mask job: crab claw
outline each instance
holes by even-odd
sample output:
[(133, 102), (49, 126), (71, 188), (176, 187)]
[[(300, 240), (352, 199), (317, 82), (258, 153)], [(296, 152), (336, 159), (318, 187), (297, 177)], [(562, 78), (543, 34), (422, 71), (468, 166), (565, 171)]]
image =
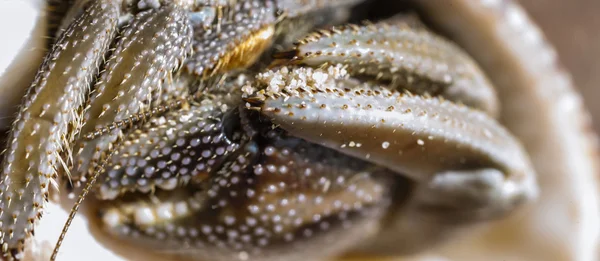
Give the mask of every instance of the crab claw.
[(267, 86), (248, 101), (253, 101), (256, 107), (277, 126), (295, 136), (354, 157), (371, 162), (414, 180), (418, 185), (413, 197), (421, 212), (444, 223), (469, 223), (501, 217), (523, 203), (536, 197), (537, 187), (534, 171), (526, 154), (517, 140), (490, 116), (479, 111), (433, 97), (415, 96), (347, 78), (341, 66), (322, 69), (299, 68), (267, 72), (258, 77), (259, 82)]

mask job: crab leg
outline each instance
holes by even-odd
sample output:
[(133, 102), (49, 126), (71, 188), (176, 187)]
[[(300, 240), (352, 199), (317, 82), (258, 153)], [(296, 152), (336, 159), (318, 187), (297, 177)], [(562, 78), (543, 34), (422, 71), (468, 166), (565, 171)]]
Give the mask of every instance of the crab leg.
[[(423, 184), (428, 183), (428, 193), (423, 193), (424, 201), (438, 201), (439, 205), (478, 208), (484, 206), (491, 206), (506, 210), (537, 195), (535, 175), (528, 158), (518, 141), (493, 119), (484, 113), (435, 98), (405, 94), (343, 78), (343, 71), (334, 74), (330, 66), (329, 71), (301, 68), (290, 71), (284, 69), (264, 74), (257, 79), (268, 86), (248, 101), (258, 106), (261, 113), (271, 119), (274, 124), (296, 136), (346, 154), (378, 164)], [(464, 198), (469, 198), (473, 201), (466, 204)]]
[(389, 202), (387, 195), (393, 174), (379, 175), (382, 170), (367, 163), (286, 135), (277, 131), (270, 131), (264, 135), (265, 146), (252, 142), (248, 144), (232, 159), (195, 189), (185, 188), (179, 189), (190, 191), (187, 200), (174, 201), (159, 192), (154, 202), (142, 198), (132, 203), (107, 202), (108, 206), (103, 212), (102, 217), (110, 233), (148, 247), (188, 255), (205, 260), (238, 260), (240, 252), (249, 260), (312, 260), (317, 257), (330, 256), (364, 239), (376, 231), (375, 226)]
[[(142, 111), (149, 111), (152, 103), (151, 98), (161, 92), (164, 82), (172, 71), (176, 69), (190, 51), (192, 29), (187, 17), (186, 11), (176, 5), (167, 5), (157, 9), (152, 9), (139, 13), (121, 34), (120, 38), (112, 55), (106, 63), (106, 70), (102, 73), (89, 101), (86, 109), (85, 122), (81, 130), (82, 137), (115, 122), (123, 121), (128, 117)], [(83, 138), (77, 141), (73, 149), (75, 153), (73, 180), (78, 181), (91, 173), (98, 162), (102, 160), (106, 151), (112, 147), (123, 135), (122, 129), (114, 129), (111, 133), (90, 141)]]
[(394, 18), (388, 21), (363, 26), (349, 25), (334, 28), (330, 30), (323, 30), (312, 34), (297, 42), (294, 50), (278, 54), (282, 59), (274, 63), (287, 63), (287, 58), (293, 58), (292, 63), (314, 66), (320, 66), (324, 64), (346, 64), (351, 75), (362, 75), (374, 77), (378, 80), (390, 82), (391, 86), (404, 88), (419, 94), (440, 94), (445, 98), (483, 110), (494, 117), (498, 112), (498, 102), (493, 87), (482, 71), (470, 57), (456, 45), (428, 31), (422, 26), (417, 27), (408, 25), (403, 19)]
[(0, 216), (2, 236), (1, 241), (4, 255), (8, 254), (18, 259), (18, 254), (22, 252), (24, 242), (33, 231), (36, 221), (41, 217), (45, 202), (48, 198), (49, 183), (57, 177), (57, 166), (61, 160), (59, 154), (68, 143), (67, 138), (70, 124), (77, 126), (81, 116), (76, 112), (83, 103), (91, 84), (92, 78), (97, 72), (116, 30), (119, 13), (119, 1), (95, 1), (85, 9), (62, 34), (45, 60), (27, 94), (11, 133), (8, 149), (4, 155), (2, 174), (0, 181)]

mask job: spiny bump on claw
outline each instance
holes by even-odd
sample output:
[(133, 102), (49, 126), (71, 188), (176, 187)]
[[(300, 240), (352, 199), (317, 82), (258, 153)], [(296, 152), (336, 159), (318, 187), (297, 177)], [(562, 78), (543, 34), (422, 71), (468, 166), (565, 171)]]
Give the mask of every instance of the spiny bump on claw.
[(344, 65), (338, 65), (315, 69), (308, 67), (282, 67), (264, 72), (260, 73), (256, 76), (256, 82), (250, 83), (243, 87), (244, 96), (251, 104), (264, 101), (268, 98), (274, 98), (294, 96), (303, 93), (309, 95), (316, 92), (327, 92), (336, 84), (336, 80), (345, 79), (349, 77)]

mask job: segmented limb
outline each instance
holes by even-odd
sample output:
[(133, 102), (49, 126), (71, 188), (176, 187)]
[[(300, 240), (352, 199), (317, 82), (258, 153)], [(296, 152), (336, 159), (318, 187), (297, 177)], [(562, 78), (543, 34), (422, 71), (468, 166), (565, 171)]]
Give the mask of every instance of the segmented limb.
[[(343, 78), (344, 72), (337, 67), (329, 67), (328, 69), (316, 70), (301, 68), (293, 70), (283, 69), (257, 76), (264, 89), (248, 100), (258, 106), (262, 114), (271, 119), (274, 124), (296, 136), (355, 157), (369, 161), (406, 176), (422, 184), (428, 184), (426, 194), (432, 199), (420, 198), (424, 201), (433, 201), (437, 207), (454, 206), (462, 210), (487, 206), (500, 209), (499, 213), (504, 213), (537, 194), (535, 175), (528, 158), (518, 141), (492, 118), (481, 112), (435, 98), (411, 95)], [(486, 218), (490, 210), (481, 215), (476, 215), (473, 219)], [(472, 199), (469, 203), (465, 202), (465, 198)]]
[(362, 75), (372, 77), (380, 81), (387, 81), (391, 86), (406, 89), (417, 94), (441, 95), (446, 98), (455, 102), (459, 102), (485, 111), (494, 117), (498, 112), (498, 102), (493, 87), (483, 72), (467, 54), (452, 43), (430, 32), (423, 27), (410, 26), (401, 19), (394, 19), (387, 21), (363, 26), (347, 25), (327, 30), (322, 30), (312, 34), (297, 42), (295, 50), (278, 54), (279, 60), (274, 63), (288, 63), (287, 59), (291, 58), (293, 63), (315, 66), (340, 63), (348, 66), (349, 73), (356, 76)]
[(48, 197), (48, 186), (57, 176), (57, 169), (61, 161), (59, 154), (69, 144), (68, 133), (71, 124), (77, 128), (80, 117), (78, 112), (89, 90), (92, 78), (97, 72), (116, 30), (119, 14), (118, 1), (95, 1), (86, 8), (61, 35), (42, 65), (24, 100), (9, 138), (10, 142), (4, 157), (2, 175), (0, 182), (0, 215), (2, 235), (1, 241), (3, 255), (20, 260), (24, 242), (33, 232), (35, 224), (43, 213), (43, 207)]
[(173, 198), (174, 194), (155, 193), (156, 199), (135, 197), (133, 201), (119, 202), (109, 201), (102, 215), (106, 227), (113, 234), (143, 246), (209, 260), (237, 260), (241, 254), (252, 260), (303, 260), (336, 254), (372, 234), (383, 211), (388, 205), (387, 194), (391, 175), (367, 163), (286, 135), (278, 131), (265, 131), (260, 143), (249, 143), (233, 158), (201, 184), (191, 188), (179, 188), (189, 194), (182, 198)]
[(84, 122), (81, 132), (82, 137), (75, 144), (74, 148), (76, 153), (75, 172), (72, 178), (76, 183), (90, 176), (90, 181), (86, 185), (71, 212), (53, 252), (51, 260), (55, 260), (62, 242), (71, 223), (82, 201), (92, 189), (99, 174), (103, 172), (106, 159), (113, 153), (109, 150), (122, 138), (123, 130), (119, 128), (114, 129), (108, 134), (91, 141), (84, 139), (91, 133), (96, 133), (117, 122), (124, 122), (131, 116), (149, 110), (153, 98), (161, 100), (163, 84), (167, 78), (182, 62), (185, 57), (190, 51), (192, 29), (185, 11), (179, 5), (166, 5), (156, 9), (151, 9), (137, 14), (122, 34), (111, 57), (107, 63), (90, 99), (88, 100)]
[[(167, 5), (157, 9), (150, 9), (137, 14), (121, 35), (113, 53), (107, 62), (105, 71), (101, 75), (86, 108), (85, 121), (80, 134), (85, 136), (113, 123), (122, 121), (135, 114), (151, 110), (152, 97), (159, 97), (167, 78), (182, 62), (190, 50), (192, 30), (185, 11), (178, 6)], [(75, 154), (74, 169), (72, 179), (76, 182), (91, 174), (96, 164), (102, 160), (106, 151), (110, 149), (122, 137), (123, 133), (122, 129), (114, 129), (111, 133), (93, 140), (80, 139), (75, 143), (73, 150)]]

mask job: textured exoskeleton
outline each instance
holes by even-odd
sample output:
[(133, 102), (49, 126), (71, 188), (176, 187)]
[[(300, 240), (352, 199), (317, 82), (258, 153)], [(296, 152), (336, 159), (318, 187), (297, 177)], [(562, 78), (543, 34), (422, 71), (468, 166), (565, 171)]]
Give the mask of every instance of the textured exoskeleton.
[[(11, 133), (0, 179), (0, 212), (2, 253), (9, 259), (18, 259), (42, 215), (50, 184), (60, 179), (59, 186), (96, 195), (100, 223), (109, 235), (158, 252), (173, 252), (185, 257), (206, 260), (321, 260), (354, 250), (371, 251), (389, 243), (394, 255), (425, 249), (433, 244), (426, 239), (418, 244), (392, 245), (415, 232), (401, 226), (407, 221), (440, 225), (440, 234), (455, 228), (502, 217), (537, 195), (536, 176), (520, 143), (496, 119), (500, 110), (493, 85), (474, 60), (459, 47), (414, 20), (394, 17), (359, 25), (351, 24), (330, 27), (361, 16), (353, 7), (365, 3), (355, 0), (232, 0), (228, 1), (208, 0), (91, 0), (74, 2), (58, 27), (58, 35), (26, 96)], [(367, 241), (380, 245), (372, 247), (361, 243)]]

